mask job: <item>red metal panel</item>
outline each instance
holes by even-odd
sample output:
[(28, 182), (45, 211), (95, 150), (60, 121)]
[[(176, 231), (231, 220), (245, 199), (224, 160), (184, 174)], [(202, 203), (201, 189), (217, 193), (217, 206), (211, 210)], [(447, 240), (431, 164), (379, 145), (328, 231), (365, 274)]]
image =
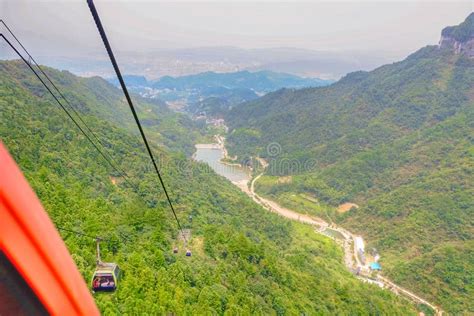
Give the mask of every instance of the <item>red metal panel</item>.
[(5, 254), (32, 289), (49, 313), (53, 315), (99, 315), (99, 312), (85, 283), (59, 234), (33, 191), (2, 143), (0, 141), (0, 248)]

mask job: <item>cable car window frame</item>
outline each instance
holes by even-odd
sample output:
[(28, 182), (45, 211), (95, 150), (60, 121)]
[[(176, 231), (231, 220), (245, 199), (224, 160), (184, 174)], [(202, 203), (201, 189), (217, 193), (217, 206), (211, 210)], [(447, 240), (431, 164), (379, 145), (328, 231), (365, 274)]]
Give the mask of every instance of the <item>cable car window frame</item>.
[(114, 269), (113, 274), (114, 274), (117, 281), (118, 281), (120, 277), (120, 273), (121, 271), (119, 267), (120, 266), (116, 266)]
[[(117, 280), (114, 274), (111, 270), (111, 272), (95, 272), (93, 276), (92, 283), (92, 289), (95, 291), (115, 291), (117, 287)], [(101, 285), (104, 283), (100, 282), (98, 287), (94, 287), (95, 280), (99, 277), (100, 278), (104, 278), (104, 277), (108, 278), (109, 283), (112, 279), (114, 285), (109, 286), (105, 286)]]

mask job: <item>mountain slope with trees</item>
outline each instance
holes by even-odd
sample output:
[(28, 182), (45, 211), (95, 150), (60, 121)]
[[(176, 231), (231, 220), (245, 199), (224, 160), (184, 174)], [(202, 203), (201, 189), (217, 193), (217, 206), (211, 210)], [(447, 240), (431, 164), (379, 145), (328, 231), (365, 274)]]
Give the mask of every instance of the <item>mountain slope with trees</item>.
[[(309, 196), (319, 201), (325, 211), (319, 216), (327, 216), (368, 238), (371, 247), (376, 247), (381, 253), (385, 273), (401, 284), (413, 289), (438, 303), (451, 313), (474, 312), (471, 298), (474, 294), (474, 228), (473, 174), (474, 169), (474, 60), (466, 50), (459, 50), (454, 46), (426, 46), (400, 62), (383, 66), (373, 71), (352, 73), (329, 87), (298, 90), (281, 90), (235, 108), (226, 116), (230, 131), (228, 136), (229, 154), (245, 158), (258, 155), (267, 158), (270, 162), (267, 175), (256, 189), (289, 204), (295, 193)], [(472, 41), (464, 34), (473, 34), (474, 13), (462, 25), (462, 32), (450, 27), (449, 34), (462, 33), (464, 42)], [(336, 207), (343, 202), (353, 202), (361, 206), (343, 214), (336, 213)]]
[[(360, 282), (347, 271), (342, 262), (342, 251), (333, 241), (314, 233), (311, 227), (289, 222), (262, 209), (230, 183), (200, 164), (190, 161), (179, 148), (187, 148), (187, 142), (172, 139), (181, 135), (179, 125), (171, 136), (167, 134), (168, 124), (162, 123), (145, 125), (147, 134), (160, 133), (161, 137), (155, 137), (152, 146), (159, 159), (160, 167), (183, 226), (191, 231), (190, 247), (194, 255), (188, 259), (183, 253), (172, 255), (173, 246), (179, 244), (176, 227), (138, 135), (125, 122), (126, 112), (120, 109), (120, 91), (109, 87), (96, 78), (84, 79), (51, 69), (47, 70), (106, 146), (107, 150), (128, 174), (137, 187), (131, 187), (112, 170), (32, 77), (25, 66), (15, 61), (1, 61), (0, 70), (0, 137), (19, 165), (56, 225), (95, 236), (101, 236), (110, 240), (102, 246), (103, 260), (117, 262), (125, 273), (114, 294), (96, 294), (95, 299), (104, 315), (129, 314), (238, 314), (301, 314), (406, 315), (415, 314), (415, 309), (406, 301), (376, 286)], [(85, 280), (89, 282), (95, 263), (94, 240), (64, 231), (62, 235)], [(164, 108), (138, 100), (141, 119), (146, 120), (152, 114), (181, 121), (181, 116), (170, 113)]]
[[(133, 119), (130, 115), (129, 107), (122, 92), (100, 77), (86, 78), (78, 77), (67, 71), (59, 71), (43, 66), (47, 74), (60, 89), (65, 90), (64, 94), (70, 103), (74, 105), (76, 109), (92, 120), (102, 119), (107, 120), (132, 132), (138, 134)], [(199, 128), (188, 117), (177, 114), (171, 110), (162, 101), (151, 99), (146, 99), (134, 94), (134, 98), (137, 102), (137, 109), (141, 114), (142, 122), (150, 131), (150, 138), (154, 141), (163, 145), (167, 148), (173, 150), (185, 150), (189, 155), (193, 152), (195, 140), (202, 136)], [(6, 76), (16, 79), (15, 84), (22, 88), (31, 91), (36, 97), (44, 97), (55, 102), (32, 72), (26, 71), (21, 61), (0, 61), (0, 71)], [(66, 107), (68, 104), (63, 102)]]

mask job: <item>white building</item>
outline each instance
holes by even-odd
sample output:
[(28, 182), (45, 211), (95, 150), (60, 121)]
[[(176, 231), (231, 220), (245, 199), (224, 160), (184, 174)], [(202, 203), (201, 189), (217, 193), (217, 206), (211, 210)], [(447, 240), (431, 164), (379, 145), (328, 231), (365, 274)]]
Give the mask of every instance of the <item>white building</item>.
[(354, 238), (355, 244), (355, 245), (357, 252), (361, 252), (364, 253), (365, 251), (365, 247), (364, 242), (362, 237), (358, 236)]

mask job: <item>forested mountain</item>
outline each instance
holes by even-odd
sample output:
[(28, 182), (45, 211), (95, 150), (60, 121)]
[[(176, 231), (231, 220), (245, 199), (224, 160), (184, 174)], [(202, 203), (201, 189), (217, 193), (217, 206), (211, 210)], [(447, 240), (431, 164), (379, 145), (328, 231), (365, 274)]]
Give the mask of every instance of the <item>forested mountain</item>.
[(296, 88), (322, 86), (332, 82), (332, 81), (315, 78), (304, 78), (289, 74), (269, 71), (259, 71), (255, 72), (243, 71), (237, 71), (239, 72), (225, 73), (205, 72), (200, 74), (177, 77), (176, 78), (167, 76), (161, 78), (157, 81), (153, 83), (153, 87), (157, 88), (180, 89), (197, 88), (220, 87), (250, 89), (259, 92), (270, 92), (285, 87)]
[[(147, 81), (145, 77), (131, 75), (124, 78), (125, 82), (134, 91), (148, 98), (156, 98), (173, 103), (186, 104), (185, 110), (194, 114), (205, 114), (211, 116), (222, 116), (233, 106), (246, 101), (254, 100), (260, 95), (277, 90), (284, 87), (292, 88), (315, 87), (328, 85), (334, 81), (315, 78), (304, 78), (289, 74), (266, 71), (250, 72), (248, 70), (228, 73), (206, 72), (192, 75), (177, 77), (166, 76), (154, 81)], [(110, 82), (118, 87), (118, 79), (111, 79)]]
[[(238, 71), (236, 72), (219, 73), (213, 72), (205, 72), (197, 74), (177, 77), (165, 76), (157, 80), (148, 81), (144, 76), (128, 75), (123, 77), (128, 85), (138, 87), (148, 87), (158, 89), (172, 89), (180, 90), (193, 89), (200, 89), (214, 87), (225, 87), (231, 89), (248, 89), (260, 92), (269, 92), (277, 90), (284, 87), (296, 88), (324, 86), (334, 81), (315, 78), (305, 78), (294, 75), (269, 71), (258, 71), (254, 72), (244, 71)], [(118, 80), (115, 78), (109, 81), (115, 85), (119, 85)]]
[(206, 89), (206, 97), (187, 104), (185, 108), (187, 112), (199, 115), (203, 114), (209, 117), (223, 117), (232, 107), (244, 102), (258, 98), (258, 96), (253, 90), (239, 88), (235, 89), (219, 88)]
[[(474, 13), (459, 27), (449, 27), (444, 31), (441, 45), (422, 48), (402, 61), (381, 67), (372, 72), (353, 72), (329, 87), (295, 90), (284, 89), (234, 108), (227, 116), (230, 132), (228, 137), (229, 153), (242, 157), (259, 155), (270, 160), (268, 175), (257, 188), (263, 193), (272, 195), (281, 201), (290, 203), (295, 193), (307, 194), (325, 204), (333, 219), (368, 238), (371, 244), (384, 254), (381, 261), (387, 274), (401, 284), (413, 289), (438, 303), (448, 311), (473, 313), (474, 279), (474, 185), (474, 61), (472, 57), (474, 37)], [(339, 215), (334, 207), (346, 201), (356, 202), (361, 207)]]
[[(404, 315), (415, 314), (415, 308), (402, 299), (373, 285), (363, 283), (353, 277), (343, 266), (341, 249), (330, 239), (315, 234), (311, 227), (289, 222), (262, 209), (230, 183), (202, 166), (187, 159), (179, 148), (188, 148), (193, 136), (185, 131), (187, 122), (181, 115), (171, 113), (159, 104), (147, 103), (135, 97), (148, 135), (155, 136), (152, 144), (182, 225), (191, 230), (190, 248), (194, 252), (192, 257), (172, 254), (173, 245), (178, 244), (176, 226), (151, 168), (142, 143), (132, 128), (119, 90), (96, 78), (85, 79), (51, 69), (47, 71), (91, 128), (101, 139), (109, 152), (137, 187), (130, 187), (103, 160), (28, 71), (27, 67), (16, 61), (1, 61), (0, 66), (0, 138), (18, 163), (56, 225), (107, 238), (109, 242), (103, 244), (103, 260), (117, 262), (124, 271), (124, 276), (114, 294), (96, 294), (95, 299), (104, 315), (215, 314), (237, 315), (260, 314), (301, 314)], [(89, 282), (95, 263), (94, 240), (64, 231), (62, 235), (85, 280)]]
[[(78, 77), (66, 71), (57, 71), (46, 67), (46, 71), (58, 87), (67, 87), (65, 94), (67, 99), (92, 120), (96, 120), (99, 117), (138, 134), (135, 123), (130, 115), (130, 111), (122, 92), (100, 77), (86, 78)], [(193, 142), (200, 137), (199, 130), (190, 119), (183, 115), (179, 115), (172, 111), (160, 100), (145, 99), (135, 95), (134, 97), (137, 101), (137, 109), (141, 114), (143, 124), (150, 130), (150, 136), (152, 140), (161, 144), (172, 150), (183, 150), (190, 155), (194, 149)], [(7, 75), (13, 78), (19, 78), (16, 84), (23, 89), (27, 89), (38, 97), (48, 97), (48, 92), (31, 72), (25, 71), (20, 61), (13, 61), (9, 62), (1, 61), (0, 70), (3, 76)], [(54, 98), (50, 97), (50, 101), (54, 102)]]

